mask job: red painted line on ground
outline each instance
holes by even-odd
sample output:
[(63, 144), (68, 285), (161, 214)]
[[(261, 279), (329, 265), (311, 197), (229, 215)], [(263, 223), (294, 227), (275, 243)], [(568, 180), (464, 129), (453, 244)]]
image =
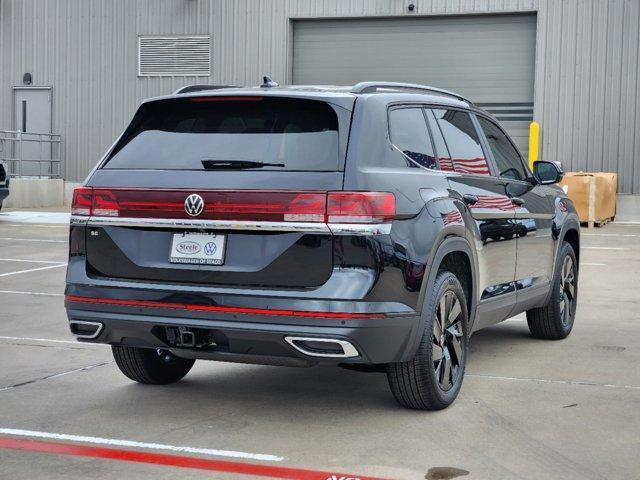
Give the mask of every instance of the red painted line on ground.
[(293, 480), (332, 480), (336, 479), (355, 480), (384, 480), (379, 478), (359, 476), (358, 475), (329, 472), (237, 462), (207, 459), (186, 456), (170, 455), (127, 450), (69, 444), (36, 440), (17, 439), (0, 436), (0, 449), (7, 449), (42, 453), (96, 458), (186, 468), (275, 478)]

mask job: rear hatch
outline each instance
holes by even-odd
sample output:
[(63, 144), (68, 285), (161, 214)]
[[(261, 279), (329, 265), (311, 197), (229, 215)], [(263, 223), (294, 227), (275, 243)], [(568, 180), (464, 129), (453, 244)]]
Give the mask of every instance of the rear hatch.
[(342, 190), (345, 156), (351, 113), (349, 108), (322, 100), (268, 95), (238, 95), (234, 94), (161, 99), (143, 104), (126, 131), (102, 164), (75, 194), (73, 214), (91, 216), (86, 240), (87, 268), (91, 276), (154, 282), (277, 288), (304, 288), (322, 285), (331, 276), (333, 269), (333, 241), (327, 222), (328, 192)]

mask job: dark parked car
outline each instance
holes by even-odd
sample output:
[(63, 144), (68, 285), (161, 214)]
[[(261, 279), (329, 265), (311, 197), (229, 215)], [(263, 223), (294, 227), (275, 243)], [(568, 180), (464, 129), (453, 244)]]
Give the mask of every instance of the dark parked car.
[(9, 195), (9, 184), (10, 182), (8, 173), (4, 162), (0, 161), (0, 211), (2, 208), (3, 202), (5, 198)]
[(452, 403), (461, 388), (470, 334), (526, 310), (529, 329), (537, 338), (562, 339), (571, 332), (576, 309), (579, 250), (579, 223), (573, 204), (555, 184), (563, 175), (555, 163), (537, 162), (532, 173), (500, 125), (489, 115), (455, 93), (418, 85), (368, 82), (349, 87), (279, 87), (268, 81), (262, 87), (213, 89), (201, 87), (144, 102), (125, 131), (73, 196), (66, 305), (71, 330), (80, 341), (111, 344), (117, 365), (127, 377), (145, 384), (167, 384), (180, 380), (198, 359), (306, 367), (325, 361), (356, 370), (386, 372), (393, 395), (405, 407), (440, 410)]

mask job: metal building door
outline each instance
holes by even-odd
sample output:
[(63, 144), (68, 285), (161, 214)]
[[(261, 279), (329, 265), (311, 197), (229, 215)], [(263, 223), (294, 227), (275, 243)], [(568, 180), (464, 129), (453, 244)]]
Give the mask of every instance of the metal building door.
[(352, 85), (360, 81), (377, 80), (406, 82), (431, 85), (455, 91), (497, 116), (525, 157), (528, 149), (528, 128), (533, 115), (536, 31), (537, 19), (535, 14), (497, 15), (458, 15), (406, 18), (294, 20), (292, 72), (294, 84), (311, 85)]
[[(51, 133), (52, 103), (52, 95), (51, 88), (45, 87), (14, 87), (14, 130), (24, 133), (23, 140), (17, 148), (23, 150), (14, 152), (14, 157), (19, 154), (22, 159), (22, 172), (17, 172), (21, 175), (36, 175), (49, 173), (51, 156), (51, 145), (48, 141)], [(46, 160), (40, 163), (36, 160)], [(41, 136), (34, 134), (46, 134)]]

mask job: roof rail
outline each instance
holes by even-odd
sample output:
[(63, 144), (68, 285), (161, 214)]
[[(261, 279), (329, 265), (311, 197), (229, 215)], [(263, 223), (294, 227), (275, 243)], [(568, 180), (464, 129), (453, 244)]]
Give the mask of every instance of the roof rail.
[(209, 90), (215, 90), (227, 88), (239, 88), (238, 86), (232, 85), (215, 85), (198, 84), (194, 85), (190, 85), (182, 87), (178, 89), (174, 92), (174, 95), (195, 92)]
[(351, 93), (357, 94), (368, 93), (375, 91), (382, 88), (405, 90), (416, 90), (432, 92), (453, 97), (472, 105), (473, 103), (463, 96), (451, 91), (425, 85), (397, 82), (360, 82), (351, 88)]

